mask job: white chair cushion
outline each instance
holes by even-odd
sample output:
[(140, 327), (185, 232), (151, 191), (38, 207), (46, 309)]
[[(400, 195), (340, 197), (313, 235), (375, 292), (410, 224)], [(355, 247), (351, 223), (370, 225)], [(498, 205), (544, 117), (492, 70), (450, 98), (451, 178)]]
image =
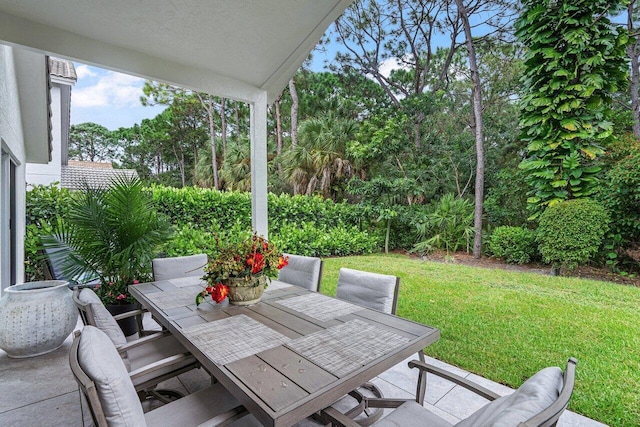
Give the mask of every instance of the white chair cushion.
[(204, 275), (204, 268), (206, 265), (208, 260), (206, 254), (198, 254), (196, 255), (166, 258), (157, 258), (152, 260), (153, 274), (155, 281), (167, 280), (175, 278), (196, 276), (200, 277)]
[(530, 378), (524, 383), (512, 394), (496, 399), (477, 411), (469, 417), (455, 425), (457, 427), (513, 427), (537, 414), (548, 407), (558, 398), (563, 386), (563, 375), (561, 369), (557, 367), (549, 367), (543, 369)]
[(393, 313), (393, 309), (397, 280), (396, 276), (378, 274), (345, 268), (340, 268), (336, 296), (338, 298), (376, 310), (386, 313)]
[(142, 427), (147, 425), (139, 399), (123, 362), (113, 344), (107, 335), (93, 326), (85, 326), (82, 332), (79, 344), (78, 355), (79, 363), (84, 372), (94, 381), (103, 411), (110, 427)]
[(305, 288), (315, 292), (319, 290), (321, 269), (322, 262), (320, 258), (314, 257), (310, 257), (288, 254), (283, 254), (288, 257), (288, 265), (282, 268), (279, 272), (278, 280)]
[(83, 302), (90, 304), (94, 318), (95, 326), (104, 332), (111, 340), (117, 349), (127, 343), (125, 336), (117, 322), (109, 312), (95, 292), (89, 288), (85, 288), (80, 291), (78, 298)]

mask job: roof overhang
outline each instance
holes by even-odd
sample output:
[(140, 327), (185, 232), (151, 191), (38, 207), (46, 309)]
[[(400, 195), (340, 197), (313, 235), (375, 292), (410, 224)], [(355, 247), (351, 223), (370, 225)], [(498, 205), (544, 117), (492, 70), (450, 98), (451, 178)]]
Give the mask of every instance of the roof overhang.
[(51, 159), (51, 138), (50, 99), (48, 66), (48, 58), (43, 54), (21, 49), (14, 49), (13, 54), (17, 89), (22, 127), (22, 133), (25, 149), (25, 158), (27, 162), (47, 164)]
[(0, 0), (0, 41), (36, 49), (49, 54), (196, 90), (240, 100), (252, 102), (266, 92), (268, 104), (273, 102), (334, 20), (338, 18), (353, 0), (143, 0), (133, 2), (129, 0)]

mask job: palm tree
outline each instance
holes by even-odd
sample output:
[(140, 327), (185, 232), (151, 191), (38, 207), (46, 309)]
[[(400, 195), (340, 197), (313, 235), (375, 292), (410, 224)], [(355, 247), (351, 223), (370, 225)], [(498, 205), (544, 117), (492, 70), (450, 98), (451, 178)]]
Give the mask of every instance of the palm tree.
[(58, 223), (53, 233), (42, 237), (44, 248), (55, 250), (56, 258), (62, 262), (62, 269), (65, 277), (98, 277), (101, 285), (97, 291), (105, 304), (133, 302), (127, 291), (127, 287), (135, 281), (144, 281), (150, 279), (152, 257), (156, 255), (159, 245), (167, 241), (171, 234), (170, 224), (159, 216), (153, 204), (152, 198), (138, 178), (121, 175), (114, 180), (109, 188), (91, 188), (87, 185), (72, 198), (68, 217)]
[(299, 126), (299, 143), (283, 156), (283, 172), (293, 186), (295, 194), (303, 194), (310, 195), (318, 190), (327, 198), (333, 196), (333, 187), (338, 179), (351, 177), (355, 172), (353, 165), (347, 158), (346, 152), (348, 143), (354, 139), (357, 129), (357, 124), (354, 120), (336, 117), (333, 112), (329, 112), (319, 117), (306, 119)]

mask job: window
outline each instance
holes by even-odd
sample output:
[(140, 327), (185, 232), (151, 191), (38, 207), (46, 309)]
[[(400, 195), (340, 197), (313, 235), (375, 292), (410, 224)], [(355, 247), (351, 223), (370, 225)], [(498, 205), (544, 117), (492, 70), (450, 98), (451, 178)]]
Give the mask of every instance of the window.
[(16, 164), (8, 152), (4, 148), (1, 150), (0, 167), (0, 282), (3, 289), (16, 283), (16, 232), (15, 228), (16, 206)]

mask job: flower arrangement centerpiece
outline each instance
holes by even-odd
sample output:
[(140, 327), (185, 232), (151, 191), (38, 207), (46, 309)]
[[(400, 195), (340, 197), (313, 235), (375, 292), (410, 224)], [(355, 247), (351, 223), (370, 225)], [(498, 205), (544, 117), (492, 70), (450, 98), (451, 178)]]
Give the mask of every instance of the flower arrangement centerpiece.
[(207, 287), (196, 296), (196, 305), (202, 303), (209, 294), (216, 303), (222, 302), (228, 296), (231, 304), (240, 305), (249, 305), (258, 302), (264, 290), (268, 285), (268, 280), (278, 277), (278, 271), (287, 265), (287, 260), (272, 242), (267, 241), (264, 237), (254, 234), (251, 238), (220, 247), (218, 255), (207, 264), (203, 278), (207, 283)]

